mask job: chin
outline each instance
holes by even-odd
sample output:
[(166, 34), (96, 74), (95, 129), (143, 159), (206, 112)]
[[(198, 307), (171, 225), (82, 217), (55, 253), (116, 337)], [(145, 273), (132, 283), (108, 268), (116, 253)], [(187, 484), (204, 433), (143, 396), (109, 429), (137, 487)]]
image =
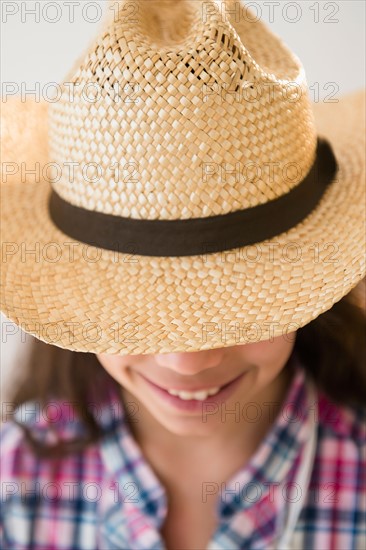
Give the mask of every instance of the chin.
[(163, 421), (159, 418), (159, 422), (170, 432), (176, 435), (183, 436), (208, 436), (211, 434), (217, 433), (217, 424), (210, 422), (203, 423), (201, 417), (190, 417), (186, 416), (185, 418), (178, 419), (175, 421), (171, 418), (169, 422)]

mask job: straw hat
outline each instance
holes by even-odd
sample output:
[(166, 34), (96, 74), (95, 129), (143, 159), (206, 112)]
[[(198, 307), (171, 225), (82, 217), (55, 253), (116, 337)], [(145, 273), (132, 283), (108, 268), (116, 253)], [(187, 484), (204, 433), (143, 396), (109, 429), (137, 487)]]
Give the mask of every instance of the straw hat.
[(201, 350), (267, 340), (297, 330), (333, 306), (365, 276), (365, 91), (349, 94), (333, 102), (311, 104), (304, 69), (298, 57), (243, 4), (226, 2), (226, 13), (215, 0), (163, 2), (137, 1), (134, 10), (122, 1), (117, 17), (108, 17), (99, 34), (70, 71), (52, 101), (12, 98), (3, 105), (2, 248), (1, 310), (12, 321), (41, 340), (63, 348), (94, 353), (130, 354)]

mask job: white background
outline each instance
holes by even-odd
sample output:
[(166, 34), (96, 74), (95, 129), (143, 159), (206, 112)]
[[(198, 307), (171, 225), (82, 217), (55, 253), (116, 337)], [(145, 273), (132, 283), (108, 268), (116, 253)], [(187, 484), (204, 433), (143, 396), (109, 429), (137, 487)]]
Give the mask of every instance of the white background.
[[(302, 61), (306, 72), (312, 100), (324, 100), (331, 92), (337, 98), (346, 93), (365, 87), (365, 4), (364, 0), (322, 1), (269, 1), (259, 0), (255, 2), (246, 2), (290, 47)], [(62, 82), (72, 64), (95, 37), (110, 9), (107, 0), (74, 2), (74, 22), (70, 22), (70, 10), (64, 0), (44, 1), (37, 2), (29, 1), (2, 1), (1, 9), (1, 83), (13, 82), (21, 89), (22, 84), (31, 89), (37, 81), (42, 86), (49, 82)], [(31, 338), (1, 315), (2, 327), (1, 360), (2, 368), (1, 375), (3, 386), (2, 399), (6, 394), (6, 387), (16, 374), (16, 370)], [(28, 11), (38, 9), (40, 16), (39, 22)], [(10, 336), (6, 334), (10, 327), (14, 330), (14, 335)]]

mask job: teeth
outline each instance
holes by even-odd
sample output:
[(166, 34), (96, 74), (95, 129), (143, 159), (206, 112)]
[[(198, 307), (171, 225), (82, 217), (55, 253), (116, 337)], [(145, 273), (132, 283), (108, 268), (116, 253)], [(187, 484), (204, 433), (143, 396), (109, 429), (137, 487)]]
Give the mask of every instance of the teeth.
[(183, 400), (188, 400), (192, 399), (202, 401), (206, 399), (209, 395), (214, 395), (219, 392), (221, 388), (220, 387), (216, 387), (208, 390), (203, 390), (195, 392), (182, 391), (172, 390), (167, 390), (169, 394), (176, 396)]

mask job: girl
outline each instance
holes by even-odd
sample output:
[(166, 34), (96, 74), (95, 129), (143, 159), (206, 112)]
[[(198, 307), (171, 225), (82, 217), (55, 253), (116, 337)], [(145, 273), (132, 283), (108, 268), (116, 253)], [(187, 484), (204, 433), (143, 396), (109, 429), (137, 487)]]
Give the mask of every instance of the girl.
[[(3, 116), (6, 174), (3, 185), (2, 312), (35, 337), (21, 380), (4, 406), (1, 433), (1, 548), (170, 550), (217, 549), (364, 548), (366, 532), (365, 465), (366, 428), (365, 317), (364, 157), (363, 92), (346, 95), (338, 103), (311, 106), (304, 71), (298, 58), (255, 17), (222, 19), (217, 3), (182, 0), (178, 11), (166, 3), (137, 2), (133, 29), (125, 11), (109, 22), (68, 76), (60, 98), (51, 105), (7, 101)], [(32, 181), (11, 169), (17, 161), (22, 168), (36, 162), (53, 165), (54, 178)], [(137, 98), (122, 101), (115, 91), (132, 85)], [(123, 172), (110, 176), (116, 160), (122, 162)], [(297, 84), (299, 95), (288, 94), (287, 83)], [(98, 93), (92, 100), (86, 94), (91, 82)], [(273, 84), (271, 101), (261, 92)], [(60, 168), (73, 166), (72, 178)], [(19, 132), (26, 121), (28, 133)]]

